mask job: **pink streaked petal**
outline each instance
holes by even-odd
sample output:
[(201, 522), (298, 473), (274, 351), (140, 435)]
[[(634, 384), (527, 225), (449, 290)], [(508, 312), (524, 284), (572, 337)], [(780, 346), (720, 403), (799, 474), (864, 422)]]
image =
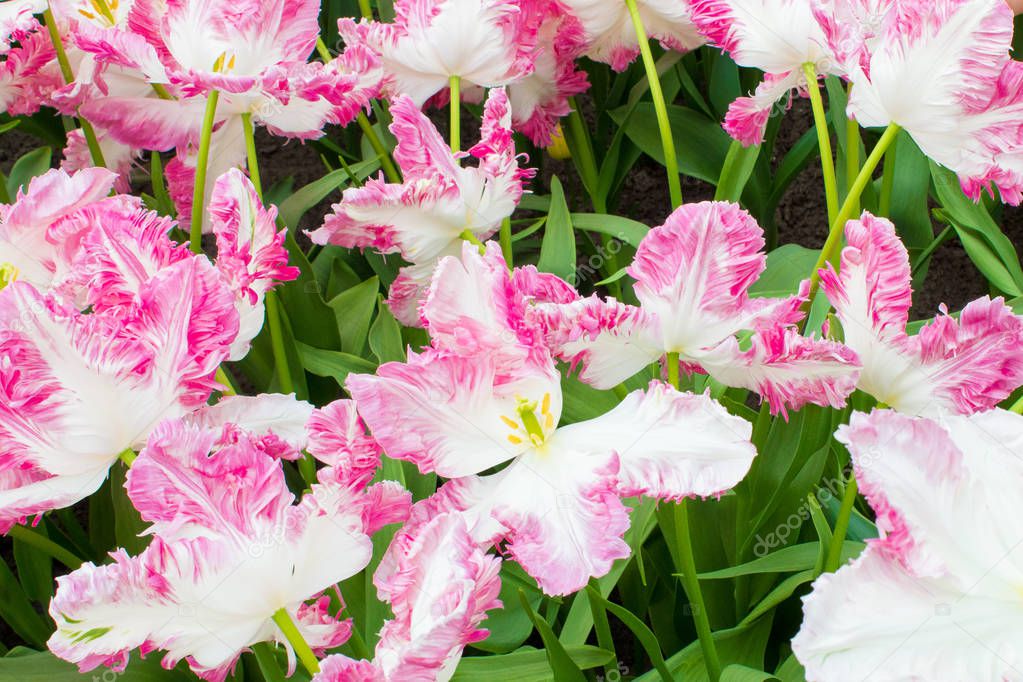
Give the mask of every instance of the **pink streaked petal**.
[(611, 299), (604, 300), (594, 296), (567, 304), (541, 306), (538, 313), (543, 319), (543, 325), (547, 331), (547, 342), (558, 357), (575, 367), (582, 363), (581, 380), (602, 390), (613, 388), (662, 356), (664, 352), (660, 345), (659, 325), (655, 319), (640, 308), (621, 303)]
[(394, 120), (389, 129), (398, 141), (392, 156), (401, 168), (406, 181), (434, 179), (439, 174), (453, 180), (459, 169), (450, 148), (441, 136), (434, 125), (408, 97), (400, 96), (391, 103), (390, 111)]
[(275, 222), (277, 212), (275, 206), (265, 207), (259, 199), (251, 182), (240, 169), (232, 169), (215, 181), (208, 209), (213, 232), (217, 239), (217, 266), (239, 296), (254, 304), (276, 283), (290, 281), (299, 276), (298, 268), (287, 266), (288, 254), (284, 244), (286, 229), (277, 230)]
[(39, 29), (39, 24), (34, 15), (43, 12), (46, 8), (46, 3), (39, 0), (11, 0), (0, 5), (0, 55), (9, 52), (12, 41), (19, 41), (23, 39), (30, 33)]
[(244, 439), (251, 440), (258, 449), (276, 458), (291, 460), (300, 458), (307, 442), (306, 424), (315, 410), (311, 404), (295, 398), (294, 394), (262, 394), (255, 396), (226, 396), (214, 405), (202, 408), (188, 417), (187, 422), (208, 430), (222, 431), (217, 446), (237, 444)]
[(498, 245), (491, 241), (482, 256), (477, 247), (465, 242), (462, 246), (461, 258), (448, 257), (441, 260), (433, 276), (429, 291), (420, 309), (420, 314), (430, 334), (434, 347), (463, 356), (485, 353), (495, 354), (501, 373), (517, 372), (524, 360), (540, 368), (548, 366), (551, 362), (550, 354), (543, 342), (541, 330), (527, 316), (527, 302), (522, 292), (517, 289)]
[(685, 205), (673, 212), (664, 225), (653, 229), (645, 236), (628, 271), (637, 281), (635, 291), (646, 313), (656, 316), (660, 323), (664, 350), (685, 352), (716, 346), (722, 340), (742, 329), (754, 327), (753, 320), (747, 319), (748, 289), (765, 268), (763, 231), (752, 216), (736, 204), (724, 202), (704, 202)]
[[(917, 336), (912, 338), (908, 348), (917, 353), (928, 382), (931, 396), (945, 408), (961, 414), (970, 414), (993, 408), (1023, 383), (1023, 319), (1013, 313), (1001, 298), (991, 299), (985, 297), (971, 302), (962, 311), (957, 321), (944, 313), (922, 328)], [(927, 405), (900, 405), (900, 409), (911, 411), (927, 409)]]
[(154, 524), (152, 531), (164, 538), (189, 537), (199, 534), (230, 535), (234, 533), (254, 536), (262, 521), (275, 522), (294, 499), (285, 484), (283, 471), (275, 459), (257, 448), (247, 439), (223, 446), (210, 456), (220, 434), (216, 431), (188, 425), (178, 420), (162, 422), (154, 431), (128, 473), (126, 485), (128, 493), (143, 519)]
[(205, 101), (202, 97), (174, 100), (165, 100), (153, 97), (107, 97), (84, 103), (80, 108), (80, 113), (93, 124), (106, 130), (117, 141), (130, 147), (162, 151), (198, 143)]
[[(25, 469), (15, 468), (0, 472), (0, 534), (6, 534), (12, 526), (26, 522), (29, 517), (53, 510), (68, 507), (86, 498), (100, 488), (108, 473), (108, 468), (104, 466), (92, 471), (74, 475), (50, 475), (39, 469)], [(0, 452), (5, 449), (0, 445)]]
[[(97, 132), (97, 138), (106, 167), (117, 172), (118, 178), (114, 188), (121, 193), (131, 193), (130, 172), (141, 157), (142, 151), (120, 143), (104, 132)], [(67, 171), (72, 172), (92, 167), (93, 160), (84, 134), (79, 128), (68, 133), (68, 143), (64, 150), (61, 168)]]
[(746, 146), (762, 144), (768, 120), (781, 108), (788, 109), (789, 101), (781, 105), (782, 100), (788, 98), (794, 88), (804, 86), (805, 78), (801, 72), (793, 71), (780, 74), (765, 74), (764, 79), (752, 96), (739, 98), (730, 105), (723, 124), (724, 129), (734, 138)]
[(398, 271), (398, 275), (389, 288), (387, 303), (389, 308), (396, 319), (403, 325), (410, 327), (425, 327), (425, 323), (422, 319), (419, 311), (422, 303), (425, 299), (437, 264), (433, 261), (422, 264), (404, 267)]
[(154, 47), (138, 34), (117, 28), (102, 28), (90, 22), (76, 22), (73, 38), (76, 46), (80, 49), (95, 56), (97, 62), (104, 64), (112, 64), (135, 70), (140, 71), (149, 82), (158, 83), (167, 83), (168, 79), (166, 71)]
[(366, 427), (356, 411), (356, 404), (350, 400), (337, 400), (313, 412), (307, 421), (308, 451), (319, 460), (339, 471), (342, 479), (355, 486), (365, 486), (371, 480), (380, 464), (382, 451), (375, 439), (366, 432)]
[(749, 350), (741, 351), (736, 338), (727, 339), (717, 348), (696, 358), (700, 366), (714, 378), (725, 385), (746, 388), (759, 394), (770, 406), (772, 413), (787, 416), (788, 409), (798, 410), (807, 403), (838, 408), (844, 407), (848, 397), (856, 387), (859, 371), (859, 365), (856, 354), (844, 345), (835, 342), (804, 337), (795, 328), (776, 328), (753, 333)]
[(693, 18), (699, 29), (711, 43), (726, 51), (741, 66), (754, 67), (771, 74), (780, 74), (799, 69), (807, 62), (817, 65), (819, 73), (825, 73), (831, 61), (824, 34), (813, 12), (813, 3), (802, 0), (691, 0)]
[(354, 660), (339, 654), (334, 654), (320, 661), (320, 672), (312, 678), (312, 682), (386, 682), (386, 678), (383, 673), (374, 662), (363, 660)]
[(464, 357), (432, 350), (420, 355), (411, 354), (407, 364), (388, 363), (380, 367), (376, 375), (350, 375), (345, 385), (357, 403), (359, 412), (389, 457), (415, 462), (424, 473), (432, 471), (449, 478), (477, 473), (514, 457), (528, 447), (529, 441), (517, 420), (518, 398), (531, 398), (539, 403), (546, 398), (554, 427), (561, 409), (560, 387), (553, 368), (537, 368), (518, 377), (499, 378), (499, 368), (492, 357)]
[(390, 604), (395, 617), (384, 625), (374, 660), (390, 680), (439, 679), (443, 670), (453, 668), (466, 645), (485, 639), (489, 632), (480, 628), (487, 611), (501, 606), (498, 596), (501, 587), (499, 558), (488, 554), (470, 537), (464, 518), (455, 512), (437, 516), (413, 535), (398, 533), (373, 578), (381, 598)]
[(590, 453), (614, 451), (620, 462), (618, 489), (622, 496), (644, 495), (677, 501), (684, 498), (717, 496), (732, 488), (745, 476), (757, 452), (749, 439), (752, 433), (750, 423), (729, 413), (707, 395), (680, 393), (666, 384), (654, 380), (645, 391), (633, 391), (614, 409), (601, 417), (564, 427), (557, 432), (555, 443), (567, 448)]
[(535, 578), (543, 591), (550, 595), (566, 595), (582, 589), (591, 577), (601, 577), (609, 571), (614, 561), (629, 556), (629, 548), (622, 537), (629, 524), (626, 508), (621, 503), (617, 489), (619, 459), (605, 449), (601, 455), (570, 449), (571, 443), (555, 434), (543, 452), (531, 451), (514, 461), (504, 470), (480, 480), (475, 493), (475, 503), (465, 511), (477, 540), (503, 542), (505, 552)]
[(912, 574), (871, 546), (854, 563), (833, 574), (825, 573), (814, 584), (812, 593), (804, 598), (804, 617), (800, 632), (792, 642), (792, 651), (805, 668), (808, 682), (869, 679), (884, 682), (914, 679), (942, 682), (965, 680), (1008, 680), (1018, 673), (1021, 662), (1014, 634), (1023, 628), (1023, 620), (1002, 596), (994, 598), (964, 590), (952, 576), (922, 578)]
[[(43, 30), (24, 34), (16, 46), (7, 51), (0, 63), (0, 109), (13, 116), (34, 114), (45, 104), (49, 104), (52, 93), (63, 85), (63, 79), (56, 67), (55, 54), (47, 33)], [(4, 53), (5, 42), (0, 33), (0, 54)]]

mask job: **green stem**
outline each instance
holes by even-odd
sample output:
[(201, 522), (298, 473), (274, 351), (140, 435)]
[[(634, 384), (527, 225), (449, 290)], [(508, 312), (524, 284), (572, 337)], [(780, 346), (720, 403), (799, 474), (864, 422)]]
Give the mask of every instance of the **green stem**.
[(617, 672), (619, 664), (610, 627), (606, 609), (602, 600), (597, 598), (600, 594), (600, 583), (592, 577), (589, 582), (591, 589), (586, 591), (597, 637), (598, 646), (603, 649), (612, 653), (613, 657), (604, 667), (605, 672), (609, 677), (613, 671)]
[(683, 586), (692, 608), (693, 617), (710, 682), (718, 682), (721, 674), (721, 665), (713, 637), (708, 614), (697, 574), (690, 532), (688, 513), (688, 500), (683, 500), (675, 505), (675, 532)]
[(834, 572), (840, 565), (842, 550), (848, 529), (854, 504), (858, 493), (858, 487), (854, 470), (849, 476), (843, 496), (836, 523), (831, 544), (829, 546), (824, 566), (824, 572)]
[(23, 525), (14, 525), (8, 532), (8, 536), (18, 540), (37, 549), (60, 562), (72, 570), (79, 568), (84, 561), (62, 546), (38, 532)]
[(379, 156), (382, 168), (389, 182), (393, 184), (400, 184), (402, 180), (401, 176), (393, 162), (390, 154), (386, 148), (370, 122), (364, 113), (360, 112), (356, 119), (359, 126), (368, 140), (375, 153)]
[(567, 138), (572, 158), (576, 162), (582, 179), (590, 198), (595, 212), (602, 214), (607, 214), (606, 200), (599, 192), (599, 172), (596, 162), (589, 131), (580, 113), (577, 101), (573, 97), (568, 99), (571, 110), (568, 116)]
[(449, 78), (450, 98), (450, 145), (452, 152), (456, 152), (460, 151), (460, 96), (461, 81), (460, 76), (454, 75)]
[(358, 0), (358, 4), (360, 9), (360, 12), (363, 18), (372, 21), (373, 19), (373, 15), (369, 0)]
[(511, 222), (510, 217), (506, 217), (502, 221), (499, 234), (499, 240), (503, 256), (509, 269), (514, 268), (514, 257), (512, 245)]
[(195, 176), (190, 232), (190, 248), (195, 253), (202, 253), (201, 241), (204, 209), (206, 179), (213, 126), (215, 122), (217, 105), (219, 100), (219, 92), (214, 90), (208, 95), (201, 132)]
[(854, 205), (858, 202), (861, 195), (886, 151), (896, 138), (900, 129), (897, 124), (892, 123), (887, 128), (867, 159), (856, 178), (845, 201), (832, 224), (826, 241), (816, 264), (810, 277), (809, 301), (812, 302), (819, 288), (820, 280), (819, 271), (827, 262), (835, 262), (844, 231), (845, 223), (852, 217)]
[(894, 184), (897, 152), (897, 145), (892, 145), (885, 153), (882, 179), (881, 192), (879, 200), (879, 215), (885, 217), (890, 217), (891, 205)]
[(320, 669), (318, 660), (292, 619), (283, 607), (273, 615), (272, 620), (279, 628), (294, 649), (298, 658), (311, 675), (317, 674)]
[(118, 458), (126, 465), (129, 469), (137, 458), (136, 454), (132, 448), (127, 448), (120, 453), (119, 452)]
[(229, 396), (238, 394), (229, 376), (222, 366), (218, 366), (215, 377), (216, 381), (224, 386), (221, 394)]
[(677, 390), (680, 390), (679, 353), (667, 353), (666, 358), (668, 378), (668, 382)]
[(829, 223), (833, 223), (839, 210), (837, 180), (827, 119), (814, 64), (809, 62), (803, 65), (803, 69), (811, 102), (817, 135), (824, 181)]
[(634, 26), (658, 122), (664, 156), (670, 195), (673, 209), (679, 207), (683, 202), (680, 179), (674, 141), (668, 117), (667, 107), (649, 42), (639, 11), (636, 0), (625, 0)]
[(169, 100), (174, 100), (175, 98), (166, 88), (165, 86), (159, 83), (150, 83), (151, 87), (160, 99)]
[(294, 386), (291, 375), (286, 352), (284, 348), (282, 326), (278, 301), (275, 291), (267, 291), (265, 299), (267, 314), (267, 321), (269, 326), (273, 356), (276, 367), (281, 392), (285, 394), (294, 393)]
[(260, 175), (258, 165), (258, 159), (254, 136), (254, 130), (251, 118), (251, 113), (245, 111), (241, 116), (244, 138), (245, 138), (249, 176), (258, 197), (262, 202), (263, 194)]
[(324, 63), (328, 63), (333, 60), (333, 56), (327, 47), (322, 38), (318, 36), (316, 41), (315, 48), (318, 55), (320, 56)]
[[(51, 9), (48, 5), (44, 12), (44, 21), (55, 52), (61, 74), (65, 83), (72, 83), (75, 77), (62, 41), (56, 21)], [(88, 121), (79, 115), (78, 119), (95, 167), (105, 167), (105, 160), (94, 129)]]
[[(860, 146), (861, 140), (859, 126), (856, 120), (846, 115), (846, 174), (847, 192), (851, 189), (852, 185), (860, 170)], [(853, 214), (858, 214), (860, 207), (859, 200), (857, 200), (853, 207)], [(847, 88), (847, 97), (851, 95), (853, 85), (850, 81)]]

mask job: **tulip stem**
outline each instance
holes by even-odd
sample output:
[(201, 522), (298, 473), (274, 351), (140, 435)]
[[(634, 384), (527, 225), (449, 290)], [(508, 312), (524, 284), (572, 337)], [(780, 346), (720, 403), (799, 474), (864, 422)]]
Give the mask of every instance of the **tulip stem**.
[(55, 559), (71, 570), (77, 570), (84, 561), (62, 546), (37, 531), (22, 525), (13, 525), (6, 535), (29, 545)]
[(209, 93), (206, 105), (201, 132), (196, 166), (190, 229), (190, 248), (195, 253), (202, 253), (201, 243), (204, 209), (206, 179), (213, 126), (216, 118), (216, 111), (219, 99), (219, 92), (214, 90)]
[(655, 62), (637, 4), (637, 0), (625, 0), (629, 12), (633, 23), (657, 118), (664, 156), (672, 208), (678, 208), (683, 202), (680, 178), (674, 141), (665, 100)]
[(709, 617), (698, 579), (690, 532), (688, 513), (688, 500), (682, 499), (674, 507), (674, 522), (679, 564), (683, 586), (689, 602), (710, 682), (718, 682), (721, 674), (721, 666), (709, 621)]
[(258, 197), (262, 202), (263, 194), (260, 175), (258, 165), (258, 159), (254, 136), (254, 130), (250, 112), (241, 114), (241, 119), (246, 146), (247, 158), (247, 165), (250, 179)]
[(841, 561), (841, 556), (851, 517), (852, 510), (858, 493), (858, 487), (854, 471), (851, 470), (843, 495), (831, 542), (829, 546), (824, 565), (824, 572), (833, 572), (838, 569)]
[(316, 675), (320, 670), (318, 660), (287, 611), (282, 608), (272, 615), (272, 619), (295, 650), (296, 655), (308, 672), (312, 675)]
[[(859, 153), (861, 140), (858, 122), (846, 113), (846, 176), (847, 191), (850, 190), (860, 170), (860, 157)], [(859, 213), (860, 205), (858, 199), (853, 207), (853, 214)], [(847, 90), (847, 98), (851, 96), (853, 85), (850, 81)]]
[(512, 244), (511, 221), (510, 217), (505, 217), (502, 221), (499, 234), (499, 239), (502, 252), (504, 258), (507, 266), (511, 270), (514, 266), (514, 257)]
[(887, 128), (867, 159), (856, 178), (845, 201), (832, 224), (825, 244), (810, 276), (809, 300), (812, 304), (820, 285), (820, 270), (828, 262), (835, 262), (844, 231), (845, 224), (852, 216), (853, 210), (866, 186), (870, 181), (874, 172), (888, 148), (895, 140), (900, 130), (898, 124), (892, 123)]
[(892, 145), (885, 153), (878, 213), (882, 217), (890, 218), (891, 206), (896, 168), (897, 154), (897, 145)]
[(400, 184), (402, 180), (401, 176), (393, 162), (390, 153), (384, 146), (369, 120), (362, 111), (357, 116), (356, 121), (362, 131), (367, 138), (373, 150), (379, 157), (382, 168), (389, 182), (393, 184)]
[(837, 180), (827, 118), (824, 107), (815, 67), (812, 62), (807, 62), (802, 66), (807, 83), (807, 88), (810, 98), (817, 135), (824, 181), (829, 222), (834, 222), (839, 210)]
[[(281, 315), (275, 292), (270, 289), (265, 296), (267, 322), (271, 338), (271, 346), (281, 391), (286, 394), (294, 392), (293, 383), (284, 344), (282, 329)], [(242, 114), (242, 124), (247, 150), (247, 162), (250, 178), (259, 199), (262, 203), (263, 198), (252, 124), (250, 113)]]
[[(74, 81), (75, 77), (60, 35), (55, 18), (48, 4), (44, 12), (44, 22), (53, 46), (61, 74), (65, 83), (69, 84)], [(88, 121), (80, 116), (77, 117), (95, 167), (105, 167), (105, 160), (94, 129)]]
[(218, 366), (215, 376), (216, 380), (224, 387), (221, 393), (226, 396), (234, 395), (238, 394), (230, 378), (222, 366)]
[(449, 80), (450, 96), (450, 145), (452, 153), (456, 153), (460, 151), (460, 118), (461, 80), (460, 76), (452, 75)]

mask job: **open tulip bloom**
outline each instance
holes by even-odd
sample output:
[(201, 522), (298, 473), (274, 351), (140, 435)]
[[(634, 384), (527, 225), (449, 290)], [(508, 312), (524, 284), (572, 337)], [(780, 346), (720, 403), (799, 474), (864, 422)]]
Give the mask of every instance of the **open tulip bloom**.
[[(437, 346), (402, 363), (383, 364), (376, 375), (351, 375), (346, 383), (372, 433), (389, 456), (414, 462), (421, 470), (452, 479), (439, 490), (430, 509), (458, 509), (470, 520), (470, 531), (478, 542), (498, 543), (531, 574), (548, 594), (567, 594), (582, 588), (589, 578), (606, 574), (614, 560), (630, 554), (622, 535), (630, 523), (620, 497), (644, 495), (665, 499), (719, 495), (739, 482), (754, 459), (749, 423), (733, 416), (706, 395), (684, 394), (660, 382), (630, 394), (617, 408), (602, 417), (558, 428), (562, 406), (561, 379), (537, 329), (529, 323), (524, 278), (511, 275), (494, 244), (482, 256), (467, 244), (460, 260), (449, 256), (439, 266), (422, 313)], [(508, 465), (495, 473), (485, 473), (502, 464)]]
[(888, 410), (854, 414), (849, 426), (842, 427), (837, 436), (849, 448), (862, 489), (877, 515), (882, 538), (872, 542), (860, 557), (836, 573), (821, 576), (804, 602), (804, 622), (791, 647), (805, 669), (808, 682), (840, 682), (867, 679), (882, 681), (921, 679), (939, 681), (1015, 679), (1023, 662), (1019, 642), (1023, 632), (1023, 618), (1018, 601), (1022, 567), (1018, 488), (1023, 479), (1023, 417), (997, 409), (971, 416), (947, 416), (937, 422), (924, 418), (912, 418)]
[[(541, 305), (553, 348), (562, 359), (582, 365), (581, 380), (603, 389), (612, 388), (665, 356), (670, 364), (680, 362), (687, 370), (704, 372), (726, 385), (743, 387), (760, 393), (774, 412), (784, 412), (787, 406), (796, 409), (807, 403), (842, 406), (855, 385), (858, 369), (853, 352), (838, 343), (801, 336), (793, 326), (804, 317), (800, 309), (805, 299), (805, 283), (794, 297), (779, 299), (749, 297), (749, 289), (766, 267), (762, 231), (753, 218), (738, 206), (720, 201), (685, 205), (674, 212), (663, 226), (652, 229), (640, 244), (628, 272), (635, 280), (639, 307), (595, 296), (565, 304)], [(748, 349), (741, 347), (738, 334), (751, 330)]]

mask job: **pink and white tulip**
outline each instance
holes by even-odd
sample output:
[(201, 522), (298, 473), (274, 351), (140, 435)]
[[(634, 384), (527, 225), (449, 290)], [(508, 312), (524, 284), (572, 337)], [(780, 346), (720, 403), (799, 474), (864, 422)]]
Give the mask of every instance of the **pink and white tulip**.
[(1014, 679), (1023, 663), (1019, 642), (1023, 631), (1023, 613), (1018, 594), (1023, 570), (1018, 519), (1021, 511), (1017, 491), (1023, 480), (1021, 440), (1023, 417), (997, 409), (968, 417), (944, 417), (940, 423), (887, 411), (853, 415), (850, 425), (840, 428), (837, 438), (849, 448), (860, 486), (877, 515), (882, 538), (871, 542), (862, 555), (836, 573), (821, 575), (804, 601), (804, 623), (791, 645), (810, 682), (841, 682), (868, 678), (882, 682), (923, 678), (937, 682)]
[(203, 405), (216, 386), (212, 373), (225, 358), (238, 324), (230, 292), (205, 259), (188, 259), (164, 269), (142, 286), (131, 309), (85, 314), (59, 300), (41, 295), (28, 283), (14, 282), (0, 293), (0, 381), (4, 395), (0, 403), (0, 451), (4, 477), (0, 500), (0, 528), (5, 532), (12, 525), (47, 510), (69, 506), (93, 493), (104, 480), (110, 467), (124, 450), (140, 448), (160, 419), (185, 415)]
[[(635, 27), (625, 2), (605, 2), (601, 0), (561, 0), (582, 25), (588, 45), (585, 54), (593, 60), (607, 63), (616, 71), (623, 71), (639, 53), (639, 46)], [(686, 52), (697, 48), (704, 44), (705, 40), (698, 30), (693, 18), (693, 0), (637, 0), (636, 4), (646, 33), (650, 37), (659, 41), (665, 49)]]
[(533, 71), (541, 12), (538, 4), (516, 0), (396, 0), (394, 24), (342, 18), (338, 23), (339, 33), (348, 45), (365, 46), (378, 56), (383, 64), (385, 93), (391, 97), (406, 96), (419, 109), (431, 98), (446, 90), (452, 77), (458, 76), (466, 88), (473, 86), (487, 89), (509, 85), (529, 75)]
[(857, 386), (883, 403), (909, 415), (932, 415), (939, 412), (966, 414), (991, 409), (1023, 382), (1023, 321), (1000, 299), (979, 298), (966, 306), (957, 320), (944, 312), (911, 337), (905, 333), (911, 301), (911, 273), (908, 253), (889, 221), (864, 213), (861, 219), (847, 223), (845, 233), (847, 243), (838, 273), (830, 266), (821, 272), (821, 284), (841, 322), (846, 345), (856, 352), (863, 367)]
[(296, 506), (277, 459), (243, 436), (217, 449), (218, 432), (169, 421), (160, 425), (128, 473), (127, 492), (155, 537), (151, 545), (135, 558), (118, 550), (111, 565), (98, 566), (88, 563), (60, 580), (49, 611), (59, 627), (48, 643), (51, 651), (87, 671), (104, 664), (122, 670), (131, 650), (165, 649), (164, 666), (171, 667), (184, 658), (203, 680), (224, 681), (242, 652), (257, 642), (276, 641), (288, 647), (292, 669), (295, 661), (286, 637), (271, 618), (282, 611), (293, 620), (310, 646), (320, 654), (345, 642), (351, 631), (351, 623), (330, 614), (321, 593), (366, 567), (372, 555), (371, 533), (383, 523), (399, 522), (407, 513), (408, 495), (389, 482), (367, 490), (331, 481), (330, 469), (322, 471), (320, 481)]
[[(20, 39), (17, 45), (8, 49), (0, 62), (0, 110), (12, 116), (35, 114), (47, 101), (50, 93), (63, 84), (60, 73), (57, 68), (54, 51), (48, 35), (43, 31), (34, 31), (26, 34)], [(4, 5), (13, 3), (18, 0), (9, 0), (0, 4)]]
[(434, 517), (413, 535), (403, 531), (395, 537), (373, 578), (380, 597), (390, 605), (395, 617), (385, 623), (372, 661), (354, 661), (343, 656), (330, 656), (322, 662), (321, 673), (313, 678), (314, 682), (348, 682), (352, 680), (371, 680), (375, 682), (433, 680), (441, 681), (450, 679), (466, 645), (485, 639), (489, 633), (479, 627), (488, 610), (499, 608), (500, 559), (485, 552), (470, 536), (465, 519), (457, 513), (445, 513)]
[[(467, 245), (460, 260), (447, 257), (440, 265), (422, 313), (436, 346), (404, 363), (385, 363), (375, 375), (350, 375), (346, 384), (373, 435), (390, 457), (416, 462), (421, 470), (452, 479), (431, 500), (413, 527), (440, 510), (461, 510), (477, 543), (501, 543), (548, 594), (568, 594), (582, 588), (590, 577), (605, 575), (615, 560), (629, 555), (622, 537), (629, 521), (621, 496), (646, 495), (668, 499), (721, 494), (743, 478), (754, 456), (749, 423), (730, 414), (708, 396), (684, 394), (655, 381), (647, 391), (634, 391), (616, 409), (596, 419), (558, 428), (562, 406), (560, 377), (539, 332), (527, 318), (528, 299), (508, 271), (495, 244), (483, 256)], [(507, 463), (497, 474), (481, 475), (485, 470)], [(459, 345), (458, 338), (476, 339), (473, 345)]]
[(39, 30), (40, 25), (35, 15), (45, 11), (47, 4), (45, 0), (4, 0), (0, 5), (0, 54), (6, 54), (11, 48), (12, 42), (22, 41), (32, 32)]
[[(533, 173), (519, 167), (512, 136), (508, 97), (502, 89), (490, 92), (485, 108), (480, 142), (464, 154), (453, 154), (430, 121), (407, 96), (398, 98), (390, 109), (395, 121), (390, 128), (399, 141), (393, 155), (405, 175), (403, 184), (387, 184), (382, 177), (369, 180), (363, 187), (347, 189), (321, 228), (309, 234), (314, 243), (339, 245), (349, 248), (372, 248), (384, 254), (396, 253), (413, 265), (403, 268), (390, 290), (389, 304), (396, 317), (405, 325), (420, 326), (418, 308), (439, 258), (460, 253), (463, 231), (482, 241), (496, 233), (503, 219), (511, 215), (523, 193), (523, 180)], [(462, 167), (460, 159), (468, 155), (480, 161), (476, 167)]]
[[(807, 282), (796, 296), (778, 299), (749, 297), (749, 288), (766, 268), (762, 230), (748, 213), (733, 203), (707, 202), (682, 206), (643, 239), (628, 273), (636, 279), (635, 291), (641, 307), (595, 296), (565, 305), (542, 306), (552, 346), (561, 359), (584, 366), (579, 378), (597, 388), (610, 389), (667, 355), (677, 353), (684, 370), (704, 372), (727, 385), (746, 388), (759, 393), (776, 413), (799, 408), (808, 403), (840, 407), (854, 387), (857, 371), (854, 354), (841, 344), (800, 336), (794, 326), (801, 318)], [(752, 331), (750, 348), (740, 346), (738, 334)]]
[(905, 129), (928, 157), (958, 174), (966, 191), (973, 199), (993, 184), (1004, 200), (1017, 205), (1023, 197), (1023, 131), (1018, 123), (1023, 104), (1019, 86), (1023, 70), (1010, 56), (1013, 33), (1013, 14), (1004, 0), (938, 0), (926, 3), (882, 2), (875, 0), (829, 0), (818, 13), (834, 51), (840, 56), (853, 87), (847, 111), (863, 126), (886, 126), (893, 123)]
[(765, 72), (765, 77), (752, 96), (739, 98), (730, 106), (723, 126), (730, 135), (747, 146), (762, 143), (768, 120), (782, 101), (787, 109), (787, 99), (795, 89), (804, 93), (808, 87), (818, 87), (817, 82), (807, 84), (804, 65), (811, 64), (819, 76), (842, 74), (838, 62), (834, 59), (814, 10), (812, 0), (691, 0), (695, 22), (711, 43), (725, 51), (741, 66), (757, 68)]

